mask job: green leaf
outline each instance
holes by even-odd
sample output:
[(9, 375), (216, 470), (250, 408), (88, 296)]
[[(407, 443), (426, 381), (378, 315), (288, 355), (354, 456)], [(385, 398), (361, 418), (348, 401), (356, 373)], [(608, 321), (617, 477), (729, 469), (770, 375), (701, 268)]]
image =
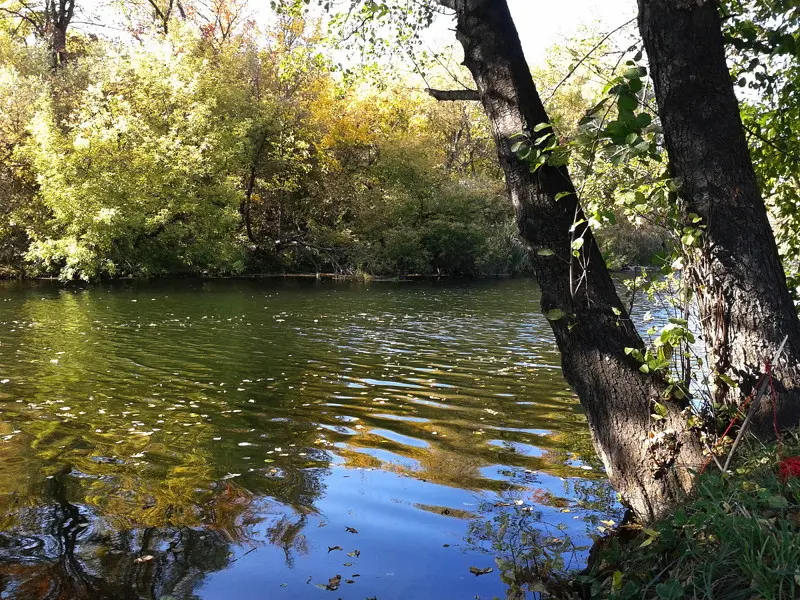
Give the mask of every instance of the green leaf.
[(677, 177), (666, 181), (666, 185), (668, 190), (675, 193), (679, 192), (682, 186), (683, 182), (682, 178)]
[(639, 545), (639, 548), (643, 548), (648, 546), (652, 544), (655, 540), (656, 539), (652, 537), (648, 537), (644, 542)]
[(565, 312), (559, 309), (551, 309), (545, 313), (546, 319), (550, 321), (557, 321), (562, 319), (566, 316)]
[(612, 578), (612, 592), (617, 593), (622, 589), (622, 585), (623, 577), (621, 571), (614, 571)]
[(585, 114), (585, 116), (589, 117), (597, 113), (600, 109), (604, 107), (607, 102), (609, 98), (606, 97), (587, 111)]
[(681, 600), (683, 597), (683, 586), (676, 580), (669, 580), (669, 581), (656, 585), (655, 589), (658, 597), (661, 600)]
[(770, 508), (775, 509), (780, 509), (788, 507), (788, 501), (784, 496), (776, 495), (771, 495), (767, 500), (767, 504)]
[[(628, 113), (632, 112), (638, 105), (638, 99), (633, 95), (628, 93), (624, 93), (619, 96), (618, 101), (618, 106), (620, 113)], [(620, 117), (622, 120), (629, 120), (627, 119), (623, 119), (623, 115), (621, 114)]]
[(645, 67), (636, 66), (626, 69), (623, 73), (623, 77), (630, 80), (634, 79), (638, 79), (645, 76), (648, 73)]
[(543, 130), (547, 128), (551, 128), (552, 126), (551, 124), (546, 122), (542, 122), (542, 123), (537, 124), (533, 129), (534, 132), (538, 132)]
[(580, 237), (572, 241), (571, 246), (573, 250), (580, 250), (583, 246), (585, 241), (584, 238)]
[(568, 191), (564, 191), (556, 194), (555, 199), (557, 201), (572, 194), (573, 193)]
[(636, 124), (639, 129), (643, 129), (648, 126), (652, 123), (652, 118), (650, 114), (645, 112), (643, 112), (636, 115), (636, 119), (635, 120)]
[(536, 255), (542, 257), (552, 256), (555, 254), (554, 251), (548, 248), (543, 248), (536, 251)]

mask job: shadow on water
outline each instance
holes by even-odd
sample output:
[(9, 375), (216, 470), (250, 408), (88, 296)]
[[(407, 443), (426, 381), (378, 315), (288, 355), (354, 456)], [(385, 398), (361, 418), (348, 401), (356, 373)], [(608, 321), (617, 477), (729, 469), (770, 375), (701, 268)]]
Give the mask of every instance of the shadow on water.
[(439, 284), (430, 282), (361, 284), (305, 281), (192, 281), (175, 283), (114, 283), (88, 289), (62, 289), (48, 282), (0, 287), (0, 597), (11, 599), (193, 599), (304, 598), (336, 591), (336, 598), (486, 598), (521, 591), (541, 552), (555, 569), (577, 568), (586, 557), (587, 535), (620, 510), (595, 458), (579, 406), (561, 377), (558, 354), (538, 310), (536, 286), (527, 281)]

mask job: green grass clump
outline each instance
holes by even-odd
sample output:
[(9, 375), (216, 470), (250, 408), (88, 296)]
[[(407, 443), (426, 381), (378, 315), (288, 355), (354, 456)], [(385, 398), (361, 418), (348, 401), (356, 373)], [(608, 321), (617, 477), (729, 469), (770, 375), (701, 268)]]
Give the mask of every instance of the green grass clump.
[(645, 528), (629, 528), (613, 538), (598, 555), (589, 571), (577, 579), (589, 589), (592, 598), (677, 600), (683, 598), (730, 600), (779, 600), (800, 598), (800, 478), (792, 477), (783, 482), (778, 474), (781, 457), (800, 456), (800, 441), (797, 434), (788, 434), (782, 448), (753, 443), (743, 450), (733, 473), (723, 474), (712, 465), (699, 479), (697, 497), (665, 519)]

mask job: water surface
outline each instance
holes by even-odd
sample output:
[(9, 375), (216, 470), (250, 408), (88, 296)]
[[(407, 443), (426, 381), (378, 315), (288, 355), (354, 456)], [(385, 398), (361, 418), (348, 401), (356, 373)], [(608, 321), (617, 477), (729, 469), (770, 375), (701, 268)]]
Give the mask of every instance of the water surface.
[[(514, 572), (507, 559), (533, 540), (559, 555), (567, 535), (582, 545), (601, 519), (617, 516), (613, 497), (592, 451), (583, 415), (562, 377), (550, 329), (538, 310), (538, 291), (531, 280), (468, 283), (356, 283), (260, 280), (217, 280), (201, 282), (109, 284), (88, 289), (62, 288), (52, 283), (2, 284), (0, 294), (0, 599), (250, 599), (283, 598), (474, 599), (506, 595), (501, 573)], [(538, 526), (515, 532), (508, 525), (525, 516)], [(476, 577), (469, 567), (495, 570)]]

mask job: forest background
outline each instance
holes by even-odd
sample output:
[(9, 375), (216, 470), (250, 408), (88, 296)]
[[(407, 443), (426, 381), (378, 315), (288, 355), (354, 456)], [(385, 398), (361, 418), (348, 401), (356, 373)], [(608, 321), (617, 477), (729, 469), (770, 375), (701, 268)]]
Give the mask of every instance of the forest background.
[[(469, 80), (454, 47), (399, 43), (381, 52), (347, 49), (347, 24), (292, 0), (277, 3), (271, 19), (255, 19), (254, 4), (241, 0), (107, 2), (98, 14), (83, 13), (79, 2), (65, 2), (64, 48), (55, 49), (53, 35), (60, 5), (3, 2), (0, 27), (0, 273), (6, 276), (55, 276), (64, 280), (181, 274), (316, 273), (387, 276), (426, 275), (489, 276), (526, 274), (530, 269), (527, 252), (518, 235), (485, 115), (475, 102), (438, 102), (424, 92), (427, 86), (454, 88)], [(590, 159), (585, 145), (574, 149), (575, 176), (610, 267), (657, 265), (670, 252), (672, 228), (640, 202), (639, 184), (660, 178), (658, 163)], [(608, 93), (608, 83), (626, 68), (621, 59), (635, 40), (632, 21), (609, 37), (597, 28), (553, 47), (534, 71), (562, 142), (581, 139), (580, 118)]]

